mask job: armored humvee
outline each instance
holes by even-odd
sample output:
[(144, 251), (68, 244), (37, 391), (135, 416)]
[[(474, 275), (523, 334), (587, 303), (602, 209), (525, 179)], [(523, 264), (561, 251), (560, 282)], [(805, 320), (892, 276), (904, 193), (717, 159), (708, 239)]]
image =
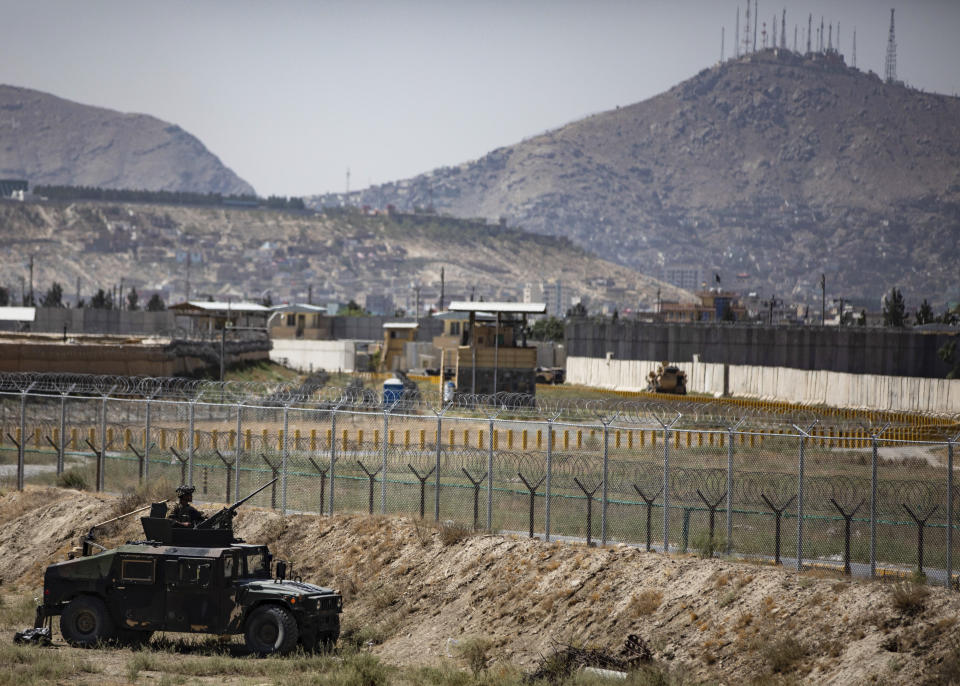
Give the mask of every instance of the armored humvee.
[[(330, 646), (339, 638), (342, 597), (336, 590), (286, 578), (287, 563), (273, 560), (267, 546), (248, 544), (233, 537), (232, 527), (204, 528), (205, 521), (194, 527), (181, 527), (163, 516), (167, 508), (154, 503), (150, 516), (141, 518), (146, 540), (130, 542), (117, 548), (94, 553), (92, 540), (84, 541), (83, 556), (53, 564), (46, 569), (42, 604), (38, 607), (35, 627), (41, 627), (50, 618), (59, 614), (62, 636), (71, 645), (88, 646), (105, 640), (131, 644), (147, 642), (154, 631), (245, 635), (246, 646), (256, 655), (285, 654), (300, 645), (308, 651)], [(226, 509), (213, 517), (228, 522), (232, 516), (219, 517)]]

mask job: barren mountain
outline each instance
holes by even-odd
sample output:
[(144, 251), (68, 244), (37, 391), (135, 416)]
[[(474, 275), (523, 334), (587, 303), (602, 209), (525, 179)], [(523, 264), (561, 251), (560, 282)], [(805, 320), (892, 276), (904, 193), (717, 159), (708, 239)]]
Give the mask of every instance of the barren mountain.
[[(480, 159), (350, 194), (352, 203), (403, 208), (432, 203), (440, 211), (462, 216), (506, 217), (509, 223), (537, 232), (566, 236), (608, 258), (652, 274), (664, 265), (700, 266), (709, 278), (714, 269), (741, 290), (758, 290), (791, 300), (820, 302), (819, 274), (827, 273), (827, 297), (860, 297), (876, 304), (881, 294), (896, 285), (918, 301), (925, 296), (941, 304), (960, 281), (957, 268), (960, 259), (960, 99), (911, 89), (846, 66), (836, 53), (805, 57), (788, 51), (768, 50), (715, 66), (649, 100), (596, 115), (494, 151)], [(342, 202), (342, 196), (320, 196), (312, 203)]]
[(112, 188), (252, 194), (253, 188), (228, 168), (196, 138), (179, 127), (144, 114), (127, 114), (77, 103), (38, 91), (0, 84), (0, 177), (25, 178), (32, 185), (70, 185)]

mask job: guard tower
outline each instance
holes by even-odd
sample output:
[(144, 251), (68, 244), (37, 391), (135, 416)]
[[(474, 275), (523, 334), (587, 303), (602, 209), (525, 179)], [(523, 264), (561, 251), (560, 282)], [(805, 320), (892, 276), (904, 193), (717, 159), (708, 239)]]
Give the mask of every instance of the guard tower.
[[(467, 312), (468, 318), (464, 325), (462, 342), (453, 353), (454, 381), (458, 393), (489, 395), (504, 392), (535, 394), (535, 374), (537, 359), (537, 348), (526, 345), (525, 334), (528, 315), (546, 313), (546, 303), (488, 302), (459, 302), (450, 303), (449, 312)], [(484, 313), (493, 317), (478, 317), (478, 313)]]

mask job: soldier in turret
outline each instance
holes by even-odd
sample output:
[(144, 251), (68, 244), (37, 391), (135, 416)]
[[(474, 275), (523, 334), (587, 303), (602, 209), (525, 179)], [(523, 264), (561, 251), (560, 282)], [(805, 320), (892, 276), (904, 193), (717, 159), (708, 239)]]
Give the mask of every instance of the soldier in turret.
[(191, 505), (193, 492), (196, 490), (193, 486), (182, 485), (176, 489), (176, 493), (179, 499), (178, 503), (174, 505), (167, 517), (174, 521), (176, 526), (192, 527), (205, 519), (204, 515), (198, 510)]

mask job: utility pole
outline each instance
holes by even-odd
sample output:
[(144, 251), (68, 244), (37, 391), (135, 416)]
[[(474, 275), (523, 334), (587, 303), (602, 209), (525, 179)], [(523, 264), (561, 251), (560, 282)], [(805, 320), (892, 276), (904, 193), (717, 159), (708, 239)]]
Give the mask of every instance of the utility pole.
[(311, 284), (309, 285), (308, 286), (308, 304), (312, 305), (312, 284)]
[(76, 279), (76, 298), (75, 307), (79, 307), (80, 299), (80, 278), (79, 275)]
[(821, 326), (825, 326), (825, 273), (821, 273), (820, 285), (822, 293), (821, 323)]
[(439, 311), (442, 312), (444, 311), (445, 292), (445, 271), (443, 265), (441, 268), (441, 290), (439, 306)]
[(33, 280), (34, 272), (34, 255), (31, 255), (29, 261), (29, 295), (30, 301), (29, 303), (32, 307), (35, 303), (34, 294)]

